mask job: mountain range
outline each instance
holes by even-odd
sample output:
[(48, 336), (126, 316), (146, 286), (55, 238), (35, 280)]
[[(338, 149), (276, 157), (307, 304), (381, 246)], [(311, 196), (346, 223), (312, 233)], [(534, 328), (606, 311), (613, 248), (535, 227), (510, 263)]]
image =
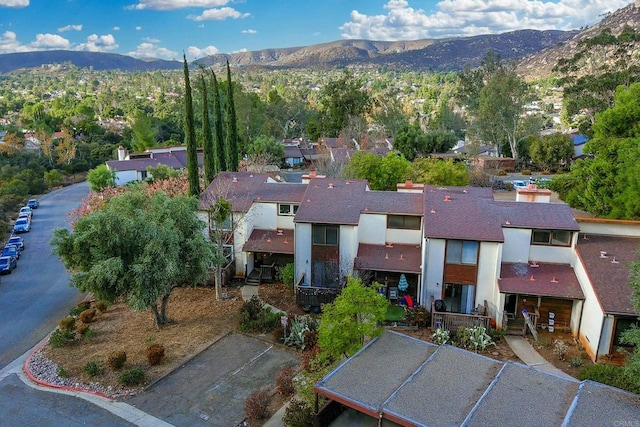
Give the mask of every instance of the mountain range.
[[(602, 21), (592, 27), (571, 31), (547, 30), (521, 30), (498, 34), (451, 38), (393, 42), (362, 40), (344, 40), (302, 47), (280, 48), (230, 54), (218, 54), (198, 59), (191, 65), (220, 67), (228, 61), (233, 66), (242, 67), (278, 69), (297, 68), (331, 68), (349, 66), (374, 66), (397, 70), (426, 71), (456, 71), (468, 67), (477, 67), (490, 49), (501, 56), (504, 60), (517, 62), (520, 74), (531, 77), (544, 77), (550, 75), (559, 58), (569, 58), (579, 50), (581, 41), (598, 34), (605, 28), (611, 28), (612, 33), (619, 34), (625, 24), (640, 31), (640, 0), (604, 17)], [(153, 59), (139, 59), (128, 56), (110, 53), (67, 51), (59, 50), (4, 54), (0, 55), (0, 75), (21, 69), (38, 67), (48, 64), (71, 63), (79, 67), (92, 67), (96, 70), (114, 70), (133, 71), (178, 69), (182, 67), (182, 62)], [(634, 48), (640, 51), (640, 44)]]

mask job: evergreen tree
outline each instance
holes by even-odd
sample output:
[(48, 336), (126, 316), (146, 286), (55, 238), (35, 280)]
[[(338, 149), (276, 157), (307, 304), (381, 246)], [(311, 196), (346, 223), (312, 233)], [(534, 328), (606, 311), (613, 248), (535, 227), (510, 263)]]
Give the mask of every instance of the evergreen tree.
[(238, 135), (234, 102), (233, 93), (233, 86), (232, 86), (230, 69), (228, 59), (227, 61), (227, 90), (226, 121), (227, 157), (228, 169), (232, 171), (237, 171), (239, 162), (238, 143)]
[(196, 140), (194, 125), (194, 117), (188, 65), (186, 58), (186, 54), (183, 54), (185, 89), (185, 125), (187, 156), (187, 166), (189, 186), (189, 194), (199, 196), (200, 192), (198, 168), (198, 162)]
[(202, 96), (203, 101), (202, 120), (203, 149), (204, 163), (204, 174), (207, 186), (213, 180), (218, 172), (215, 167), (216, 162), (215, 159), (215, 152), (209, 114), (209, 107), (207, 89), (203, 73), (201, 75)]
[(214, 148), (216, 159), (216, 170), (221, 171), (227, 170), (226, 158), (223, 129), (223, 122), (221, 105), (218, 81), (214, 71), (211, 70), (212, 77), (213, 95), (214, 125)]

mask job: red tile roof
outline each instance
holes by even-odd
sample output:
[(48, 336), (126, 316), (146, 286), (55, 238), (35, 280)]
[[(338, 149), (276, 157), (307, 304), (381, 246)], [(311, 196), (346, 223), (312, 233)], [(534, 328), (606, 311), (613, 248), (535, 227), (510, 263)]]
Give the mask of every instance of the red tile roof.
[[(637, 260), (640, 247), (640, 238), (593, 235), (580, 234), (576, 248), (579, 257), (586, 270), (587, 275), (604, 312), (610, 314), (627, 314), (638, 315), (631, 302), (632, 290), (629, 284), (629, 263)], [(602, 256), (601, 252), (606, 252)]]
[(413, 273), (421, 273), (421, 250), (420, 245), (392, 244), (392, 246), (382, 245), (360, 244), (358, 248), (358, 252), (354, 262), (354, 268), (366, 270)]
[(284, 254), (294, 254), (294, 231), (289, 229), (272, 230), (258, 229), (254, 229), (249, 238), (242, 248), (243, 251), (264, 252), (268, 252)]
[(501, 293), (525, 294), (532, 295), (573, 299), (583, 299), (585, 298), (578, 280), (571, 265), (560, 264), (542, 263), (536, 267), (523, 263), (502, 263), (500, 278), (498, 281), (499, 288)]

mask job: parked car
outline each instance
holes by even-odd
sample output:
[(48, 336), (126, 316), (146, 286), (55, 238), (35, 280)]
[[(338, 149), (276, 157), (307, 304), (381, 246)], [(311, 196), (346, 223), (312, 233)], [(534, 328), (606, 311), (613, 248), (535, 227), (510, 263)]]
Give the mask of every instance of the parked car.
[(37, 209), (39, 206), (39, 200), (37, 199), (29, 199), (26, 206), (32, 209)]
[(511, 182), (513, 186), (514, 189), (525, 189), (527, 188), (527, 184), (525, 181), (521, 180), (512, 180)]
[(31, 223), (28, 219), (24, 218), (20, 218), (18, 219), (17, 219), (14, 225), (14, 232), (16, 233), (20, 233), (29, 232), (31, 227)]
[(11, 256), (17, 258), (15, 259), (19, 259), (20, 253), (19, 249), (14, 245), (12, 245), (6, 244), (2, 250), (2, 252), (1, 256)]
[(7, 243), (10, 244), (17, 246), (20, 251), (23, 251), (25, 248), (24, 241), (21, 237), (17, 236), (13, 236), (11, 237), (10, 237)]
[(26, 220), (30, 221), (32, 220), (31, 216), (27, 213), (20, 213), (18, 217), (18, 219), (23, 218), (28, 219)]
[(21, 214), (28, 214), (32, 219), (33, 215), (33, 211), (30, 207), (26, 206), (24, 207), (22, 207), (19, 212), (19, 216)]
[(1, 256), (0, 259), (0, 274), (11, 274), (11, 273), (17, 266), (17, 260), (15, 257), (9, 256)]

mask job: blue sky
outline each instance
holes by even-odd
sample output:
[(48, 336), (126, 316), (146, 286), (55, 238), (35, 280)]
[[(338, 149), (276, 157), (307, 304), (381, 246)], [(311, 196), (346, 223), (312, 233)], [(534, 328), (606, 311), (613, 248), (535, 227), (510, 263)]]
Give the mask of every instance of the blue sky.
[(112, 52), (134, 56), (181, 60), (184, 51), (189, 61), (213, 54), (310, 45), (343, 39), (406, 40), (498, 33), (520, 29), (575, 29), (601, 21), (603, 13), (612, 12), (633, 2), (633, 0), (346, 0), (0, 0), (0, 53), (7, 53), (59, 49)]

